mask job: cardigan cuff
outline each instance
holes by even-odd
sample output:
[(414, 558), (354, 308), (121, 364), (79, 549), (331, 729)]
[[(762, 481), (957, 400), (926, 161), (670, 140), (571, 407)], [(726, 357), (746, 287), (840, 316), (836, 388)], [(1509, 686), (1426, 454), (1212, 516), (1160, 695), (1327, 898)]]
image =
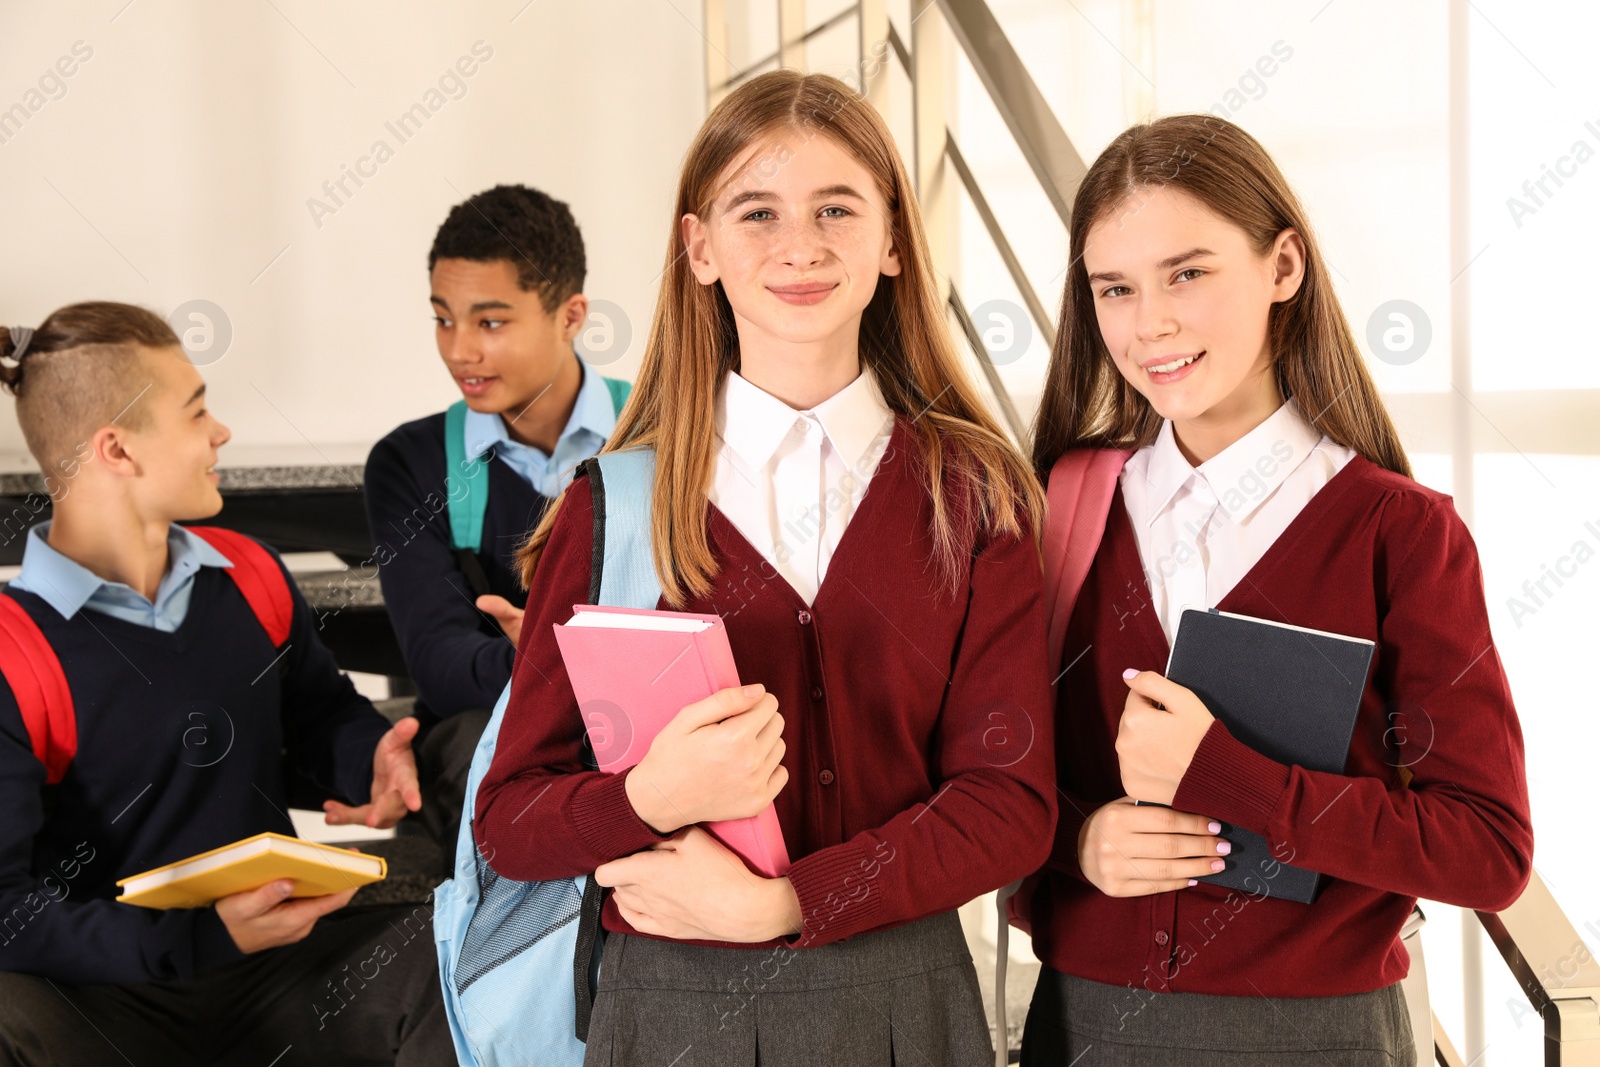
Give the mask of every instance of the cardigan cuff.
[(1085, 884), (1091, 884), (1083, 873), (1079, 857), (1079, 839), (1092, 811), (1081, 812), (1063, 796), (1059, 809), (1054, 848), (1043, 869), (1068, 875)]
[(786, 874), (797, 895), (802, 915), (802, 931), (784, 940), (788, 946), (811, 948), (843, 939), (881, 924), (883, 907), (883, 889), (877, 878), (880, 862), (872, 859), (865, 848), (853, 842), (846, 842), (811, 854), (794, 863)]
[(243, 958), (245, 954), (239, 949), (214, 907), (195, 909), (192, 931), (192, 944), (194, 971), (196, 976)]
[(1233, 737), (1219, 719), (1212, 723), (1198, 747), (1173, 799), (1172, 807), (1229, 823), (1265, 837), (1289, 780), (1290, 768), (1255, 751)]
[(607, 861), (638, 852), (673, 836), (657, 832), (638, 816), (626, 794), (626, 779), (633, 767), (620, 773), (606, 774), (576, 791), (571, 801), (571, 813), (577, 833), (588, 847)]

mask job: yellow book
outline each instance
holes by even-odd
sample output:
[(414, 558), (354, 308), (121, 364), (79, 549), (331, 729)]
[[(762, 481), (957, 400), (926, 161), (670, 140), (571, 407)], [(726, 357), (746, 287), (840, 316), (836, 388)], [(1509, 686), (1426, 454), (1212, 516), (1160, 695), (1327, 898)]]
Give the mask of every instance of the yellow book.
[(386, 876), (386, 860), (378, 857), (274, 833), (263, 833), (198, 855), (120, 880), (121, 902), (156, 909), (205, 907), (224, 896), (254, 889), (285, 877), (296, 883), (290, 897), (309, 897), (327, 895), (378, 881)]

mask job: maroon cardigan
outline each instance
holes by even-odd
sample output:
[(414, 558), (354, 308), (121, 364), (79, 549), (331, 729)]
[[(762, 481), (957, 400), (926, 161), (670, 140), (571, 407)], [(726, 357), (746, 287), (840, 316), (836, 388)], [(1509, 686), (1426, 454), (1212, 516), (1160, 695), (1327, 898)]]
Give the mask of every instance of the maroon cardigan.
[[(1110, 898), (1085, 881), (1077, 860), (1077, 837), (1087, 814), (1124, 794), (1114, 742), (1127, 691), (1124, 668), (1165, 671), (1169, 645), (1150, 605), (1133, 530), (1119, 491), (1113, 501), (1106, 532), (1066, 633), (1058, 694), (1057, 755), (1062, 799), (1055, 849), (1034, 902), (1033, 939), (1039, 958), (1060, 971), (1093, 980), (1162, 992), (1281, 996), (1340, 995), (1377, 989), (1405, 977), (1409, 959), (1397, 936), (1417, 897), (1491, 911), (1513, 903), (1530, 876), (1532, 843), (1521, 734), (1504, 672), (1492, 644), (1477, 550), (1448, 498), (1357, 456), (1318, 492), (1257, 564), (1217, 605), (1226, 611), (1370, 639), (1377, 643), (1344, 775), (1311, 771), (1263, 757), (1213, 723), (1177, 791), (1173, 806), (1238, 825), (1266, 837), (1280, 859), (1330, 875), (1317, 902), (1307, 905), (1204, 884), (1174, 893)], [(1129, 1012), (1138, 1011), (1140, 993), (1130, 987)]]
[[(910, 422), (897, 416), (890, 444), (827, 569), (822, 587), (809, 607), (714, 506), (708, 514), (708, 536), (719, 568), (711, 593), (684, 610), (722, 615), (742, 681), (763, 683), (777, 698), (785, 721), (787, 784), (774, 802), (793, 864), (789, 873), (804, 915), (804, 931), (783, 943), (815, 946), (949, 910), (1040, 867), (1048, 855), (1056, 813), (1051, 696), (1040, 560), (1033, 539), (967, 533), (959, 542), (960, 580), (955, 597), (940, 588), (940, 568), (930, 564), (932, 511)], [(523, 881), (573, 877), (661, 840), (634, 812), (625, 793), (625, 776), (582, 770), (580, 715), (552, 633), (589, 594), (594, 501), (586, 478), (578, 478), (567, 493), (534, 579), (495, 758), (477, 796), (476, 838), (497, 873)], [(609, 898), (601, 919), (607, 930), (633, 932)], [(954, 475), (945, 479), (946, 500), (958, 497)]]

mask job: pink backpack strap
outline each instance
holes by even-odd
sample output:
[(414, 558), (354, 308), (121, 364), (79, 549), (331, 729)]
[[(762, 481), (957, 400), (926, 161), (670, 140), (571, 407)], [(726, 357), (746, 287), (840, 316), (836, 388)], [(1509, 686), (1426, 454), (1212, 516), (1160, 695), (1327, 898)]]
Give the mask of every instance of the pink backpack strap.
[(1043, 542), (1045, 590), (1051, 604), (1048, 647), (1059, 651), (1078, 595), (1100, 545), (1119, 476), (1133, 450), (1079, 448), (1064, 453), (1053, 466), (1047, 482), (1047, 514)]
[[(1078, 596), (1100, 546), (1120, 473), (1133, 450), (1080, 448), (1065, 452), (1052, 467), (1047, 484), (1047, 511), (1043, 541), (1045, 593), (1050, 603), (1049, 647), (1057, 665), (1064, 656), (1063, 641)], [(1005, 959), (1009, 924), (1031, 933), (1031, 901), (1040, 876), (1036, 874), (1002, 888), (998, 897), (999, 910), (996, 1003), (1003, 1006)]]
[(47, 785), (61, 782), (75, 754), (77, 743), (75, 712), (72, 696), (58, 657), (31, 616), (9, 595), (0, 595), (0, 671), (11, 689), (29, 737), (34, 754), (45, 767)]

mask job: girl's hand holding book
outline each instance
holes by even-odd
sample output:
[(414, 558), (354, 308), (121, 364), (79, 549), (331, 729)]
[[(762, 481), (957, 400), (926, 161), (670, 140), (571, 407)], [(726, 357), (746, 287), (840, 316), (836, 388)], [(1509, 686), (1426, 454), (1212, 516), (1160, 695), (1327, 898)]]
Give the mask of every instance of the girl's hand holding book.
[(651, 848), (603, 865), (594, 873), (600, 885), (611, 887), (623, 919), (641, 933), (681, 940), (709, 940), (747, 943), (762, 942), (801, 931), (802, 915), (797, 896), (788, 878), (764, 878), (751, 872), (740, 857), (699, 827), (692, 827)]
[(1115, 743), (1123, 786), (1130, 796), (1155, 804), (1170, 805), (1198, 747), (1215, 720), (1200, 698), (1192, 691), (1152, 671), (1123, 673), (1129, 690)]
[(1153, 804), (1137, 804), (1133, 797), (1125, 797), (1094, 810), (1080, 830), (1078, 840), (1079, 865), (1086, 879), (1108, 896), (1129, 897), (1168, 892), (1194, 885), (1198, 878), (1221, 872), (1230, 844), (1217, 836), (1222, 826), (1212, 819)]
[(686, 707), (656, 736), (644, 758), (628, 772), (624, 788), (637, 815), (660, 834), (672, 833), (691, 824), (753, 817), (765, 809), (787, 783), (788, 773), (781, 763), (785, 748), (777, 699), (758, 684), (725, 689)]

